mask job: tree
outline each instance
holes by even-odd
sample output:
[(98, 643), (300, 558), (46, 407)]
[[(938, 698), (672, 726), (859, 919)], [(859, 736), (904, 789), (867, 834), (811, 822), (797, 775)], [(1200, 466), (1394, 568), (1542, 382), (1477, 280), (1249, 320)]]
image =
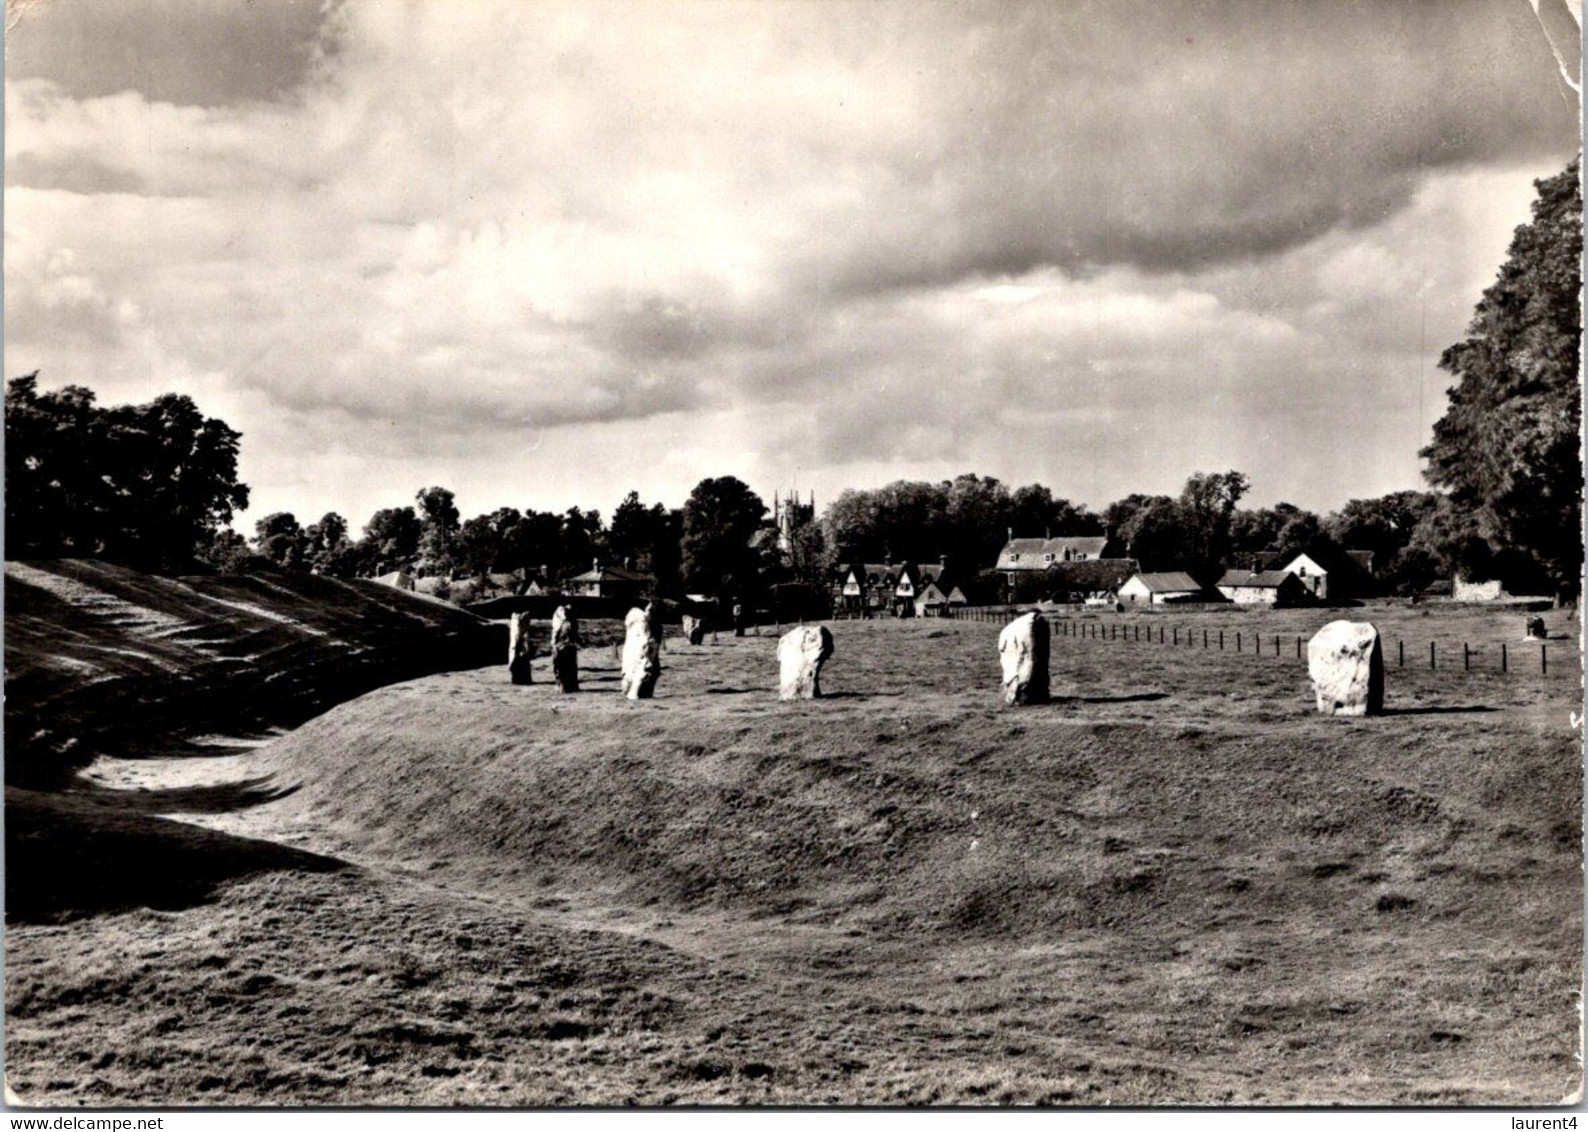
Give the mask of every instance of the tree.
[(285, 569), (300, 569), (304, 563), (306, 544), (305, 534), (295, 516), (288, 512), (274, 512), (257, 521), (255, 529), (254, 547), (259, 555), (274, 564)]
[(1454, 506), (1473, 515), (1477, 534), (1494, 550), (1522, 555), (1538, 566), (1563, 598), (1578, 594), (1582, 564), (1579, 354), (1582, 233), (1578, 158), (1560, 175), (1538, 181), (1532, 222), (1518, 227), (1495, 283), (1481, 297), (1464, 340), (1444, 350), (1439, 365), (1457, 378), (1445, 415), (1435, 424), (1433, 441), (1423, 450), (1428, 481), (1447, 490)]
[(605, 549), (605, 541), (602, 520), (599, 511), (570, 507), (562, 517), (559, 535), (560, 559), (564, 573), (573, 576), (592, 568), (594, 561), (602, 556)]
[(417, 556), (421, 532), (420, 520), (411, 507), (377, 509), (363, 529), (363, 541), (372, 548), (373, 568), (376, 572), (407, 568)]
[(1232, 518), (1238, 504), (1250, 486), (1245, 474), (1232, 470), (1222, 473), (1195, 473), (1187, 480), (1180, 497), (1187, 543), (1183, 561), (1193, 573), (1208, 575), (1218, 573), (1225, 563), (1229, 549)]
[(480, 577), (490, 572), (496, 564), (502, 553), (502, 542), (501, 533), (490, 515), (479, 515), (463, 523), (456, 542), (456, 555), (458, 564), (471, 576)]
[(694, 488), (684, 506), (682, 517), (682, 576), (687, 590), (721, 596), (742, 595), (759, 586), (758, 556), (749, 543), (761, 527), (768, 512), (762, 500), (746, 484), (732, 476), (704, 479)]
[(460, 526), (460, 512), (456, 505), (454, 493), (443, 487), (425, 487), (416, 494), (416, 509), (420, 524), (418, 555), (418, 567), (423, 573), (448, 577), (456, 564), (456, 541)]
[(1050, 489), (1040, 483), (1017, 488), (1011, 497), (1007, 526), (1012, 527), (1017, 536), (1050, 535), (1055, 538), (1104, 534), (1104, 523), (1084, 505), (1076, 505), (1065, 499), (1054, 497)]
[(100, 556), (145, 569), (174, 570), (190, 568), (211, 545), (215, 534), (248, 504), (248, 488), (236, 480), (240, 434), (218, 419), (205, 417), (188, 397), (168, 393), (146, 404), (99, 409), (92, 391), (78, 385), (40, 394), (35, 373), (8, 382), (6, 393), (6, 512), (8, 548), (13, 555), (69, 555)]
[(306, 565), (317, 572), (334, 573), (333, 566), (349, 549), (347, 520), (337, 512), (331, 511), (324, 514), (319, 521), (306, 528), (304, 532), (304, 556)]
[(1161, 497), (1133, 512), (1118, 534), (1127, 547), (1128, 556), (1137, 560), (1144, 571), (1155, 572), (1187, 568), (1195, 565), (1188, 557), (1189, 523), (1185, 507), (1175, 500)]

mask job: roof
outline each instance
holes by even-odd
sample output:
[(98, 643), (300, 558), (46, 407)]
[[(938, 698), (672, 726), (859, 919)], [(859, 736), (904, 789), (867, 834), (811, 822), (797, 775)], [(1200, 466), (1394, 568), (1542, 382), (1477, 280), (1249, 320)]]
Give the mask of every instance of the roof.
[(586, 583), (612, 581), (638, 582), (655, 582), (653, 577), (621, 566), (603, 565), (598, 569), (594, 568), (571, 578), (570, 582)]
[(1329, 564), (1322, 562), (1312, 555), (1305, 552), (1297, 554), (1286, 563), (1282, 568), (1286, 572), (1295, 572), (1297, 567), (1309, 564), (1316, 573), (1328, 574)]
[(1151, 592), (1198, 592), (1203, 588), (1186, 572), (1160, 572), (1158, 573), (1137, 573), (1132, 580), (1138, 580)]
[(1256, 572), (1232, 569), (1227, 571), (1216, 584), (1221, 587), (1262, 588), (1278, 588), (1288, 580), (1294, 580), (1295, 576), (1287, 572), (1275, 570)]
[(1352, 561), (1365, 570), (1371, 570), (1375, 556), (1375, 552), (1370, 550), (1347, 550), (1343, 553)]
[(930, 583), (941, 579), (944, 568), (943, 563), (920, 563), (901, 562), (897, 563), (851, 563), (840, 568), (839, 577), (842, 582), (852, 573), (857, 573), (861, 581), (867, 584), (875, 583), (895, 584), (902, 573), (909, 573), (913, 578)]
[[(1064, 562), (1067, 551), (1073, 557), (1083, 556), (1088, 559), (1101, 559), (1113, 543), (1106, 535), (1052, 538), (1011, 538), (999, 554), (997, 569), (1022, 568), (1029, 562), (1033, 567), (1047, 564), (1046, 557), (1051, 554), (1053, 563)], [(1020, 560), (1017, 567), (1013, 559), (1017, 554)]]

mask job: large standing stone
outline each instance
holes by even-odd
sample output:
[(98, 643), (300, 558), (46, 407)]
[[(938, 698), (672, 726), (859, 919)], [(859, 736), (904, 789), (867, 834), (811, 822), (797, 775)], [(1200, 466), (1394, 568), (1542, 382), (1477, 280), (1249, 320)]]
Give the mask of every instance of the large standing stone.
[(1318, 711), (1327, 715), (1359, 716), (1380, 714), (1383, 710), (1384, 674), (1381, 642), (1377, 629), (1369, 623), (1338, 620), (1325, 625), (1308, 644), (1308, 670), (1314, 686)]
[(697, 646), (703, 643), (705, 632), (705, 622), (703, 618), (686, 613), (682, 617), (682, 630), (688, 644)]
[(567, 606), (557, 606), (551, 621), (551, 642), (553, 674), (560, 692), (570, 693), (579, 691), (578, 674), (578, 653), (580, 642), (577, 619), (568, 611)]
[(1005, 626), (998, 637), (998, 649), (1002, 666), (1004, 703), (1014, 705), (1028, 705), (1046, 703), (1049, 699), (1049, 661), (1050, 627), (1041, 613), (1033, 612), (1022, 615)]
[(1547, 627), (1543, 617), (1534, 615), (1526, 618), (1526, 638), (1530, 640), (1542, 641), (1548, 639)]
[(777, 650), (780, 672), (780, 686), (779, 699), (785, 700), (820, 698), (819, 676), (821, 667), (833, 653), (833, 636), (825, 626), (793, 628), (780, 639)]
[(531, 666), (534, 653), (531, 632), (531, 619), (527, 613), (513, 613), (510, 620), (509, 663), (510, 681), (516, 685), (532, 684)]
[(650, 699), (661, 671), (660, 656), (660, 623), (651, 606), (644, 608), (631, 608), (625, 619), (626, 636), (622, 652), (622, 692), (629, 699)]

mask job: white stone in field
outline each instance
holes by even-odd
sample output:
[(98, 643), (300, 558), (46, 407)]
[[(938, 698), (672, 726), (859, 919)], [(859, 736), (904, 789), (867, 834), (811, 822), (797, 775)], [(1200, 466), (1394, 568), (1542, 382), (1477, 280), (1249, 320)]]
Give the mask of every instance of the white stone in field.
[(531, 665), (534, 653), (531, 634), (531, 619), (527, 613), (513, 613), (510, 622), (509, 657), (508, 663), (511, 684), (532, 684)]
[(636, 607), (631, 609), (625, 619), (626, 634), (621, 656), (622, 694), (629, 699), (646, 699), (651, 698), (661, 671), (659, 634), (661, 626), (649, 606), (644, 609)]
[(578, 692), (578, 651), (580, 643), (577, 621), (565, 606), (560, 606), (554, 611), (551, 622), (551, 644), (553, 675), (560, 691), (566, 693)]
[(1005, 626), (998, 637), (998, 650), (1002, 666), (1004, 703), (1012, 705), (1026, 705), (1046, 703), (1049, 699), (1049, 661), (1050, 627), (1041, 613), (1031, 612), (1018, 617)]
[(705, 624), (704, 619), (694, 615), (684, 614), (682, 618), (682, 631), (689, 645), (702, 645), (705, 631)]
[(779, 699), (785, 700), (820, 698), (819, 676), (822, 665), (833, 654), (833, 636), (825, 626), (793, 628), (779, 640), (777, 651), (780, 673)]
[(1383, 709), (1384, 679), (1382, 648), (1378, 631), (1370, 623), (1338, 620), (1325, 625), (1308, 643), (1308, 670), (1314, 686), (1318, 712), (1327, 715), (1358, 716), (1382, 714)]

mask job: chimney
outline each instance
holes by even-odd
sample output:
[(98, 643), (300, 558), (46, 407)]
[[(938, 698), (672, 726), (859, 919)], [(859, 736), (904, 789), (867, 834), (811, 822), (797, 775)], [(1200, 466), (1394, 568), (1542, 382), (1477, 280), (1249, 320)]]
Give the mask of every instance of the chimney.
[(1011, 526), (1006, 528), (1006, 542), (1013, 542), (1013, 528)]
[(1051, 530), (1051, 526), (1045, 526), (1045, 540), (1052, 540)]
[(597, 557), (592, 560), (592, 570), (597, 573), (599, 573), (601, 569), (601, 560)]

